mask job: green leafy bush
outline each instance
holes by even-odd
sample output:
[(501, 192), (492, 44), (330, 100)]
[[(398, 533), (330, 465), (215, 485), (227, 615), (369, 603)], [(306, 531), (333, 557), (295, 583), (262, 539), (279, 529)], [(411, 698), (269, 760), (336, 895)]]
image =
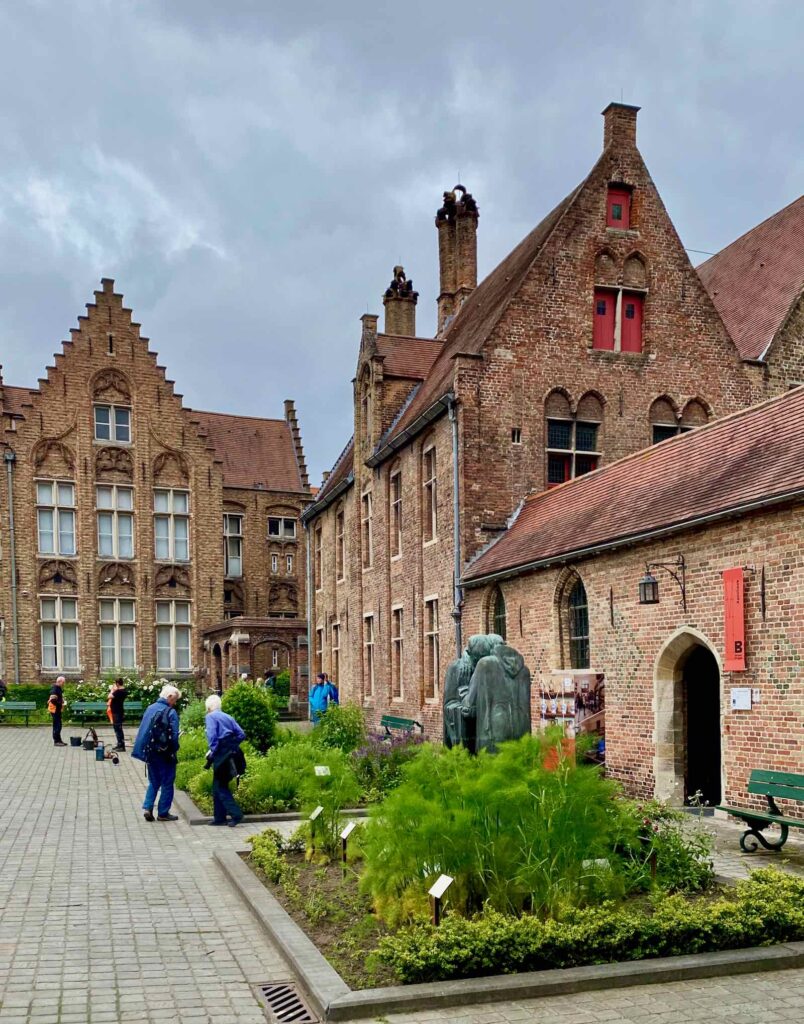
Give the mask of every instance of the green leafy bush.
[(290, 671), (284, 668), (274, 679), (274, 693), (281, 698), (288, 698), (290, 694)]
[(471, 919), (448, 915), (438, 929), (424, 922), (381, 940), (378, 955), (405, 983), (412, 983), (577, 966), (757, 946), (804, 940), (804, 878), (767, 869), (754, 872), (749, 880), (738, 883), (734, 891), (715, 901), (663, 894), (656, 896), (653, 909), (618, 908), (608, 903), (596, 908), (573, 910), (562, 922), (528, 915), (516, 919), (491, 910)]
[(656, 870), (656, 883), (660, 888), (673, 892), (697, 892), (710, 886), (714, 879), (714, 869), (711, 857), (712, 838), (693, 817), (656, 801), (639, 804), (621, 800), (623, 812), (632, 822), (625, 832), (633, 837), (633, 821), (637, 826), (639, 844), (635, 846), (624, 841), (621, 854), (628, 863), (629, 889), (647, 889), (651, 886), (650, 871), (651, 858), (655, 856)]
[(205, 757), (182, 760), (177, 764), (176, 777), (175, 783), (176, 787), (183, 790), (187, 790), (194, 777), (205, 771)]
[(301, 778), (299, 793), (302, 810), (307, 815), (320, 805), (323, 810), (312, 826), (315, 849), (335, 857), (340, 849), (340, 832), (343, 827), (341, 811), (356, 805), (360, 799), (361, 791), (349, 756), (339, 749), (317, 750), (315, 764), (329, 767), (329, 774), (320, 776), (313, 770), (308, 772)]
[(377, 733), (370, 734), (364, 745), (355, 750), (352, 754), (353, 767), (366, 802), (377, 802), (401, 783), (403, 766), (417, 755), (423, 743), (423, 737), (407, 732), (390, 737)]
[(277, 715), (270, 696), (265, 690), (248, 682), (239, 682), (229, 688), (224, 694), (222, 700), (222, 709), (228, 714), (234, 717), (245, 733), (247, 738), (258, 751), (265, 752), (273, 743)]
[(18, 702), (35, 702), (38, 708), (45, 708), (47, 705), (49, 692), (51, 688), (51, 684), (8, 684), (7, 700)]
[(205, 758), (208, 747), (205, 730), (197, 728), (186, 732), (180, 735), (178, 758), (179, 762), (186, 760), (195, 760)]
[(330, 704), (313, 730), (314, 742), (323, 747), (337, 748), (348, 753), (365, 744), (367, 736), (366, 727), (362, 709), (354, 703), (347, 703), (343, 705)]
[(183, 710), (180, 715), (180, 726), (182, 730), (190, 730), (204, 727), (206, 714), (206, 709), (204, 700), (191, 700)]
[(212, 793), (213, 775), (212, 771), (205, 771), (203, 769), (190, 778), (187, 787), (189, 793), (194, 802), (200, 810), (207, 814), (212, 814)]

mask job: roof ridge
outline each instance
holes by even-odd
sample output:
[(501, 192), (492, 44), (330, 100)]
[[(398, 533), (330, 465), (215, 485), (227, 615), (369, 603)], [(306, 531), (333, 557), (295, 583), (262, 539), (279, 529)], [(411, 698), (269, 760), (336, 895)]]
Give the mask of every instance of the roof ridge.
[(187, 412), (208, 416), (215, 416), (251, 420), (258, 422), (276, 423), (287, 426), (287, 422), (285, 419), (277, 418), (260, 417), (237, 413), (220, 412), (214, 411), (201, 410), (193, 408), (185, 407)]

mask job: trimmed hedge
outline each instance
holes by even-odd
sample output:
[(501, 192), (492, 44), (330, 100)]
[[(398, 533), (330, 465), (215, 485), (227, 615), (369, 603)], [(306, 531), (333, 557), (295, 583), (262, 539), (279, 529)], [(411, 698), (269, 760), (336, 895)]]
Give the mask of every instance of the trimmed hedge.
[(718, 900), (702, 898), (691, 900), (680, 895), (656, 897), (651, 911), (608, 904), (572, 912), (562, 920), (506, 916), (490, 910), (471, 919), (448, 915), (439, 928), (420, 922), (380, 941), (378, 957), (393, 969), (402, 982), (413, 983), (571, 967), (760, 946), (804, 940), (804, 879), (770, 868), (757, 871)]
[(51, 688), (51, 684), (48, 683), (44, 684), (8, 684), (7, 700), (11, 701), (28, 702), (35, 702), (38, 708), (45, 708), (47, 705), (48, 697)]

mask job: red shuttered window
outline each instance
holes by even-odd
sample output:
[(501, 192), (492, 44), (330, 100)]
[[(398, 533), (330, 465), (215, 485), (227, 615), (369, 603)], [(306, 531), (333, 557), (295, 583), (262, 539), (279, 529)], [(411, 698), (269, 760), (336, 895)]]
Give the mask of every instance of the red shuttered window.
[(623, 293), (622, 301), (621, 352), (642, 352), (642, 328), (644, 299), (642, 295)]
[(623, 230), (630, 229), (630, 217), (631, 195), (628, 190), (609, 186), (607, 197), (607, 209), (606, 226)]
[(615, 337), (615, 318), (616, 296), (615, 292), (596, 289), (594, 295), (593, 324), (593, 348), (601, 350), (613, 350)]

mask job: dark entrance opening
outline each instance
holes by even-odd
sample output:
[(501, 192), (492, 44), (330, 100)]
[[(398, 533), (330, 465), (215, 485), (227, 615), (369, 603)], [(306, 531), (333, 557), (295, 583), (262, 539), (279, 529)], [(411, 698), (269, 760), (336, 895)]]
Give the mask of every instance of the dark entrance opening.
[(683, 668), (685, 748), (686, 752), (685, 787), (686, 801), (694, 800), (696, 793), (700, 792), (700, 800), (712, 806), (721, 801), (721, 741), (720, 708), (720, 679), (718, 665), (712, 653), (706, 647), (696, 646), (690, 653)]

